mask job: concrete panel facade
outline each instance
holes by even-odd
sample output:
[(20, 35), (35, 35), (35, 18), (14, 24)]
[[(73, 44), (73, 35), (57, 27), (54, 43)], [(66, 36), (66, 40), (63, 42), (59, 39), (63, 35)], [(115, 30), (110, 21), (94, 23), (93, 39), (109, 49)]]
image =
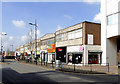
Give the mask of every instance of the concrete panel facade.
[(77, 39), (69, 40), (58, 42), (56, 42), (56, 47), (68, 46), (73, 45), (79, 45), (80, 44), (81, 46), (82, 42), (82, 38)]

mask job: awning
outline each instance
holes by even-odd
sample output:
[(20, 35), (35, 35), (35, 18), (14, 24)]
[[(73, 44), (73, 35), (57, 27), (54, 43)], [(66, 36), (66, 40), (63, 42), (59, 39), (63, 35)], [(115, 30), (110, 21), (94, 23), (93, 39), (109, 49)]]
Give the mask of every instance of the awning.
[(88, 50), (88, 53), (102, 53), (104, 51), (98, 50)]
[(83, 52), (68, 52), (68, 54), (83, 54)]

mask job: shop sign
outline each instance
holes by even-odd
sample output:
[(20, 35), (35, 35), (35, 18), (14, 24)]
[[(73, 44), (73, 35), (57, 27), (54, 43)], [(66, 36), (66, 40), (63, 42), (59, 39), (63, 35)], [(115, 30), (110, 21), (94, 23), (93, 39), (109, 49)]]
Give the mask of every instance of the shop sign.
[(51, 44), (47, 46), (47, 52), (50, 53), (55, 52), (55, 44)]
[(62, 51), (62, 49), (60, 48), (58, 48), (58, 51)]
[(79, 49), (79, 51), (83, 51), (83, 47), (81, 46)]
[(81, 46), (70, 46), (68, 47), (67, 48), (67, 52), (82, 52), (83, 51), (83, 47)]

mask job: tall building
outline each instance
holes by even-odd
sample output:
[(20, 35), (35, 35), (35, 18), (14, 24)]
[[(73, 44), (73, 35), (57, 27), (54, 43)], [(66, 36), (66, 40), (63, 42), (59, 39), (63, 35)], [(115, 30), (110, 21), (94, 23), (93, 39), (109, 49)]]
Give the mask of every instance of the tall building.
[(103, 52), (102, 55), (102, 64), (110, 63), (108, 64), (115, 66), (119, 63), (120, 63), (120, 0), (101, 0), (101, 10), (102, 14), (101, 27), (101, 48)]

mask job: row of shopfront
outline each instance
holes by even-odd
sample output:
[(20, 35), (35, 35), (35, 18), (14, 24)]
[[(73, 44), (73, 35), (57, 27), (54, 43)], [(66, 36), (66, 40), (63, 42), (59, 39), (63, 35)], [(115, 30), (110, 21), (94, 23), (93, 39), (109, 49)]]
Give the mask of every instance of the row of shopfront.
[[(85, 50), (85, 48), (84, 48), (85, 46), (79, 46), (81, 45), (77, 46), (71, 46), (57, 47), (56, 49), (54, 44), (51, 44), (47, 46), (47, 50), (41, 50), (36, 52), (36, 55), (38, 59), (39, 57), (40, 61), (51, 63), (52, 62), (56, 62), (54, 61), (59, 60), (64, 63), (73, 64), (101, 64), (101, 61), (102, 57), (101, 59), (102, 52), (99, 50)], [(31, 52), (25, 52), (26, 53), (21, 53), (22, 56), (31, 56)], [(32, 56), (35, 57), (35, 52), (32, 52), (33, 53)], [(94, 47), (93, 49), (95, 49)], [(85, 56), (86, 55), (88, 56)]]
[[(88, 50), (86, 51), (84, 50), (84, 46), (69, 46), (65, 47), (62, 47), (56, 48), (56, 59), (61, 61), (62, 62), (70, 64), (101, 64), (102, 60), (101, 62), (102, 57), (101, 59), (102, 52), (99, 50)], [(85, 52), (87, 52), (88, 53), (86, 57), (84, 53)], [(84, 61), (87, 60), (86, 62)]]
[[(30, 56), (31, 56), (30, 53), (34, 54), (32, 56), (34, 57), (37, 53), (37, 57), (41, 60), (39, 61), (44, 61), (49, 63), (54, 62), (56, 62), (56, 60), (60, 60), (62, 63), (73, 64), (100, 64), (102, 60), (101, 53), (102, 55), (101, 48), (101, 29), (101, 25), (99, 24), (85, 21), (85, 22), (80, 23), (66, 28), (64, 29), (59, 30), (54, 33), (48, 34), (46, 34), (38, 40), (38, 44), (40, 44), (36, 47), (40, 47), (36, 50), (38, 51), (35, 53), (35, 49), (34, 44), (35, 44), (33, 41), (33, 46), (29, 49), (26, 48), (26, 53), (28, 52), (29, 55)], [(18, 50), (16, 49), (19, 53), (19, 51), (24, 51), (25, 48), (23, 49), (19, 49), (19, 47), (18, 46)], [(31, 46), (31, 44), (27, 45), (26, 43), (26, 47)], [(32, 51), (33, 52), (30, 52), (28, 51)], [(23, 48), (23, 46), (21, 47)], [(97, 31), (99, 32), (96, 32)]]

